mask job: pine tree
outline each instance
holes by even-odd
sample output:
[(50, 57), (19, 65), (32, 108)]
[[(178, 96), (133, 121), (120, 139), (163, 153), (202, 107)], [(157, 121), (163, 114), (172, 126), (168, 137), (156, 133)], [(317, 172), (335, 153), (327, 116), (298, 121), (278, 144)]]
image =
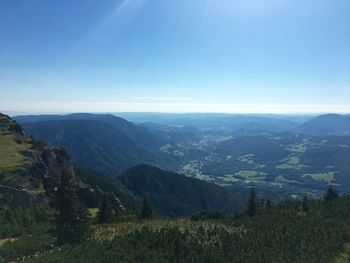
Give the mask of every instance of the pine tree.
[(78, 243), (84, 241), (88, 236), (90, 232), (90, 222), (88, 216), (88, 212), (86, 208), (80, 203), (76, 195), (74, 185), (72, 181), (73, 180), (72, 173), (68, 172), (63, 172), (61, 176), (60, 184), (57, 190), (55, 197), (54, 204), (56, 212), (55, 215), (55, 232), (57, 239), (57, 243), (61, 244), (68, 243)]
[(311, 209), (309, 207), (307, 195), (305, 193), (302, 203), (302, 211), (307, 212)]
[(152, 217), (152, 208), (151, 206), (146, 199), (143, 199), (143, 205), (140, 216), (141, 219), (148, 219)]
[(268, 199), (266, 203), (266, 209), (271, 209), (272, 207), (271, 201)]
[(327, 189), (326, 193), (324, 197), (324, 201), (327, 202), (329, 202), (333, 201), (333, 200), (338, 198), (338, 194), (336, 190), (334, 189), (332, 185), (329, 185)]
[(263, 197), (260, 201), (260, 203), (259, 208), (263, 210), (264, 208), (265, 210), (266, 205), (266, 201)]
[(256, 213), (256, 205), (257, 207), (256, 200), (256, 194), (255, 189), (251, 189), (251, 191), (248, 199), (246, 212), (248, 216), (254, 216)]
[(114, 206), (113, 208), (114, 212), (114, 217), (117, 218), (119, 214), (119, 207)]
[(99, 208), (98, 215), (98, 221), (101, 223), (109, 223), (113, 221), (113, 218), (114, 216), (112, 204), (109, 197), (105, 194), (103, 194)]

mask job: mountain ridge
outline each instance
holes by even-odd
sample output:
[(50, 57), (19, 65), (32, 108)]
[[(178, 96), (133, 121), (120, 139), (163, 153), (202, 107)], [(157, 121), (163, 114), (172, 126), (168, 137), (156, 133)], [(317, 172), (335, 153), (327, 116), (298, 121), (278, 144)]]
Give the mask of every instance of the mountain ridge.
[(324, 114), (326, 115), (321, 115), (307, 121), (299, 126), (296, 131), (301, 133), (313, 135), (332, 135), (343, 136), (350, 135), (350, 115), (332, 114)]
[(94, 120), (47, 120), (49, 121), (25, 123), (22, 124), (25, 130), (31, 134), (35, 139), (39, 139), (48, 143), (53, 146), (63, 146), (67, 148), (72, 155), (74, 161), (81, 165), (101, 173), (108, 175), (116, 174), (136, 164), (144, 162), (155, 162), (155, 157), (140, 146), (119, 130), (114, 128), (111, 124), (99, 122)]

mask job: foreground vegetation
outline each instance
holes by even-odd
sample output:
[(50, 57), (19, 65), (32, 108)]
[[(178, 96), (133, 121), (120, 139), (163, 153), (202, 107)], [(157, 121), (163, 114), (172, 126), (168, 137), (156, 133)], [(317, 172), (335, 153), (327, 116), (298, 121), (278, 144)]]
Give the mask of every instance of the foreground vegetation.
[(247, 211), (240, 214), (230, 215), (221, 213), (205, 212), (195, 215), (190, 218), (174, 219), (140, 219), (134, 218), (127, 222), (119, 222), (115, 218), (112, 223), (104, 224), (94, 224), (88, 240), (84, 242), (58, 245), (53, 232), (43, 224), (36, 224), (43, 227), (30, 231), (23, 232), (13, 240), (6, 241), (0, 248), (1, 261), (44, 262), (318, 262), (346, 262), (348, 246), (350, 239), (350, 197), (338, 197), (335, 192), (330, 191), (324, 200), (318, 200), (308, 201), (306, 197), (301, 201), (287, 202), (271, 207), (256, 199), (253, 191), (248, 202)]

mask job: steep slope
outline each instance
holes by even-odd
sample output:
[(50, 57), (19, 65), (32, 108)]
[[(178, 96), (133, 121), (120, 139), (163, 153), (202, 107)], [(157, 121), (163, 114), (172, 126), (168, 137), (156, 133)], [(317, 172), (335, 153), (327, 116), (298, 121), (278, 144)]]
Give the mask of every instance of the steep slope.
[(22, 124), (26, 131), (32, 135), (36, 139), (44, 141), (53, 146), (62, 146), (68, 149), (71, 154), (74, 161), (80, 165), (87, 167), (95, 171), (108, 175), (112, 175), (120, 172), (134, 165), (146, 162), (149, 163), (157, 163), (156, 159), (153, 155), (137, 144), (124, 133), (109, 124), (92, 120), (57, 120), (53, 121), (31, 122)]
[(94, 121), (110, 125), (121, 133), (128, 137), (136, 144), (140, 145), (139, 146), (151, 151), (155, 149), (160, 145), (158, 141), (147, 128), (136, 125), (121, 118), (115, 116), (111, 114), (101, 114), (79, 113), (64, 115), (39, 115), (17, 116), (13, 118), (21, 124), (30, 122), (31, 123), (47, 121), (59, 121), (66, 120), (77, 121), (81, 120), (90, 121)]
[(297, 128), (297, 132), (305, 134), (314, 135), (337, 135), (339, 136), (350, 135), (350, 116), (335, 114), (325, 114), (327, 115), (322, 115), (314, 118), (304, 123)]
[(173, 216), (188, 215), (203, 210), (219, 210), (231, 212), (238, 207), (238, 203), (234, 201), (233, 196), (217, 185), (163, 170), (154, 166), (144, 165), (140, 165), (129, 169), (116, 178), (131, 192), (140, 199), (144, 198), (148, 199), (157, 213), (166, 216)]
[(15, 122), (11, 120), (8, 116), (0, 114), (0, 191), (0, 203), (15, 203), (19, 200), (23, 201), (23, 203), (31, 202), (38, 197), (40, 177), (35, 172), (33, 168), (35, 157), (33, 150), (34, 146), (29, 137), (27, 137), (22, 128)]
[(87, 206), (94, 207), (98, 204), (102, 192), (108, 192), (121, 200), (121, 204), (133, 206), (136, 201), (115, 183), (111, 181), (102, 183), (99, 178), (100, 176), (86, 170), (77, 168), (71, 161), (68, 153), (64, 148), (58, 147), (50, 148), (31, 139), (24, 131), (20, 125), (6, 115), (0, 115), (0, 204), (14, 206), (29, 206), (34, 203), (45, 201), (54, 190), (58, 183), (60, 175), (64, 172), (73, 173), (78, 195)]

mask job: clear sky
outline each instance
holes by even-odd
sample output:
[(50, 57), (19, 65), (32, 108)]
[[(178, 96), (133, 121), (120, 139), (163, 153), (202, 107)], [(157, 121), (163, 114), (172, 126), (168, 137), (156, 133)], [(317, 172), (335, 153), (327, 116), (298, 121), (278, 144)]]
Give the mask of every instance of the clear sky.
[(107, 112), (130, 111), (185, 112), (246, 112), (253, 113), (279, 112), (284, 113), (313, 112), (350, 112), (350, 0), (132, 0), (61, 0), (57, 1), (39, 0), (0, 0), (0, 111), (9, 111), (38, 113), (65, 112)]

